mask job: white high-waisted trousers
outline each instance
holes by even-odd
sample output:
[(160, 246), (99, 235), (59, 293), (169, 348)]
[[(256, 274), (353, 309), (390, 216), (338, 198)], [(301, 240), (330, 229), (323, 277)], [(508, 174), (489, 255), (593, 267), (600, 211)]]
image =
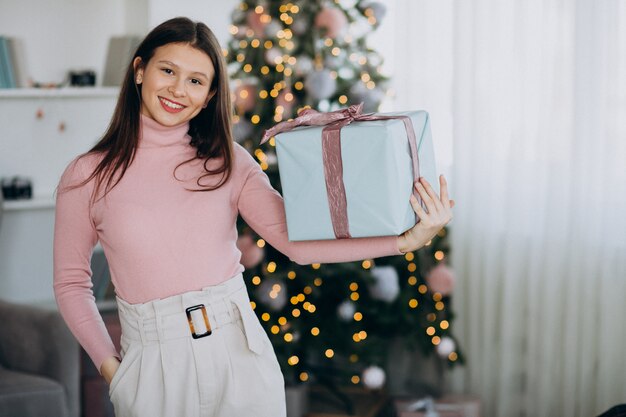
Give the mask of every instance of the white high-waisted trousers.
[[(121, 344), (122, 361), (109, 386), (109, 393), (117, 417), (285, 417), (286, 413), (284, 379), (272, 345), (251, 306), (243, 277), (239, 274), (220, 284), (141, 304), (129, 304), (118, 297), (117, 302), (122, 331)], [(206, 334), (205, 310), (212, 334), (194, 339), (192, 333), (199, 335)], [(187, 313), (189, 308), (190, 323)]]

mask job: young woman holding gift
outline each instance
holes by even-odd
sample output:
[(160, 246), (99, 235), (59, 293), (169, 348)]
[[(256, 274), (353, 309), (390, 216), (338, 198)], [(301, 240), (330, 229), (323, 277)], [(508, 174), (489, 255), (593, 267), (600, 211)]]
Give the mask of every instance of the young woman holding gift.
[[(110, 396), (118, 416), (259, 416), (276, 417), (285, 415), (284, 380), (271, 343), (250, 305), (242, 274), (237, 239), (236, 219), (238, 214), (266, 241), (299, 264), (342, 262), (399, 254), (423, 247), (452, 217), (445, 179), (440, 176), (441, 198), (425, 183), (415, 185), (427, 208), (424, 210), (413, 196), (410, 201), (421, 221), (401, 236), (325, 241), (289, 242), (282, 198), (271, 186), (265, 173), (243, 147), (233, 141), (231, 130), (231, 106), (228, 77), (220, 46), (212, 32), (203, 24), (177, 17), (158, 26), (143, 39), (128, 67), (110, 126), (100, 141), (90, 151), (75, 158), (64, 171), (58, 187), (54, 242), (54, 291), (61, 312), (71, 330), (108, 383)], [(122, 330), (121, 353), (117, 353), (93, 299), (90, 265), (91, 252), (99, 240), (107, 257), (116, 294)]]

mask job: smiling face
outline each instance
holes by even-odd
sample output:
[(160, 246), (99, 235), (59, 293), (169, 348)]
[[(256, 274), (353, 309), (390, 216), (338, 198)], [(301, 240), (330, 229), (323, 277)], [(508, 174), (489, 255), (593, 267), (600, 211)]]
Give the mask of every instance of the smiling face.
[(157, 48), (153, 56), (146, 65), (142, 65), (141, 57), (137, 57), (133, 63), (135, 70), (136, 83), (142, 85), (141, 92), (142, 99), (141, 110), (142, 114), (155, 120), (164, 126), (175, 126), (188, 121), (195, 117), (207, 104), (216, 91), (210, 91), (211, 83), (215, 74), (214, 66), (207, 54), (185, 43), (170, 43)]

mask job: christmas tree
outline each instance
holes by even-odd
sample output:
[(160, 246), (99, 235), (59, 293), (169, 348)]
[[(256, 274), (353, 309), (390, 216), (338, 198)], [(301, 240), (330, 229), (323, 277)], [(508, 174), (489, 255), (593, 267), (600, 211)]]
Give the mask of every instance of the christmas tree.
[[(445, 228), (422, 249), (405, 255), (351, 263), (300, 265), (293, 263), (257, 236), (239, 219), (239, 246), (253, 306), (271, 339), (288, 384), (314, 380), (330, 386), (362, 383), (371, 388), (380, 387), (384, 380), (383, 366), (387, 361), (389, 340), (401, 337), (409, 349), (420, 349), (427, 354), (435, 352), (451, 365), (463, 361), (451, 333), (452, 313), (448, 305), (454, 279), (452, 272), (445, 264), (449, 251)], [(273, 139), (263, 146), (257, 146), (264, 131), (276, 123), (295, 117), (300, 109), (310, 107), (324, 112), (362, 102), (366, 112), (376, 111), (387, 91), (387, 78), (381, 72), (382, 57), (366, 45), (366, 36), (378, 27), (385, 15), (385, 5), (368, 0), (302, 1), (245, 0), (233, 11), (232, 38), (225, 53), (233, 81), (233, 101), (235, 105), (235, 138), (255, 156), (277, 190), (281, 190), (275, 156)]]

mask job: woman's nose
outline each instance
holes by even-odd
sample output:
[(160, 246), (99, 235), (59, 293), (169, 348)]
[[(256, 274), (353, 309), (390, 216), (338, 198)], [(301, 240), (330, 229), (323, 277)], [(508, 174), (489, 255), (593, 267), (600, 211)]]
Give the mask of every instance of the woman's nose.
[(178, 97), (184, 96), (186, 93), (185, 85), (184, 80), (180, 79), (176, 79), (170, 86), (169, 89), (170, 93)]

